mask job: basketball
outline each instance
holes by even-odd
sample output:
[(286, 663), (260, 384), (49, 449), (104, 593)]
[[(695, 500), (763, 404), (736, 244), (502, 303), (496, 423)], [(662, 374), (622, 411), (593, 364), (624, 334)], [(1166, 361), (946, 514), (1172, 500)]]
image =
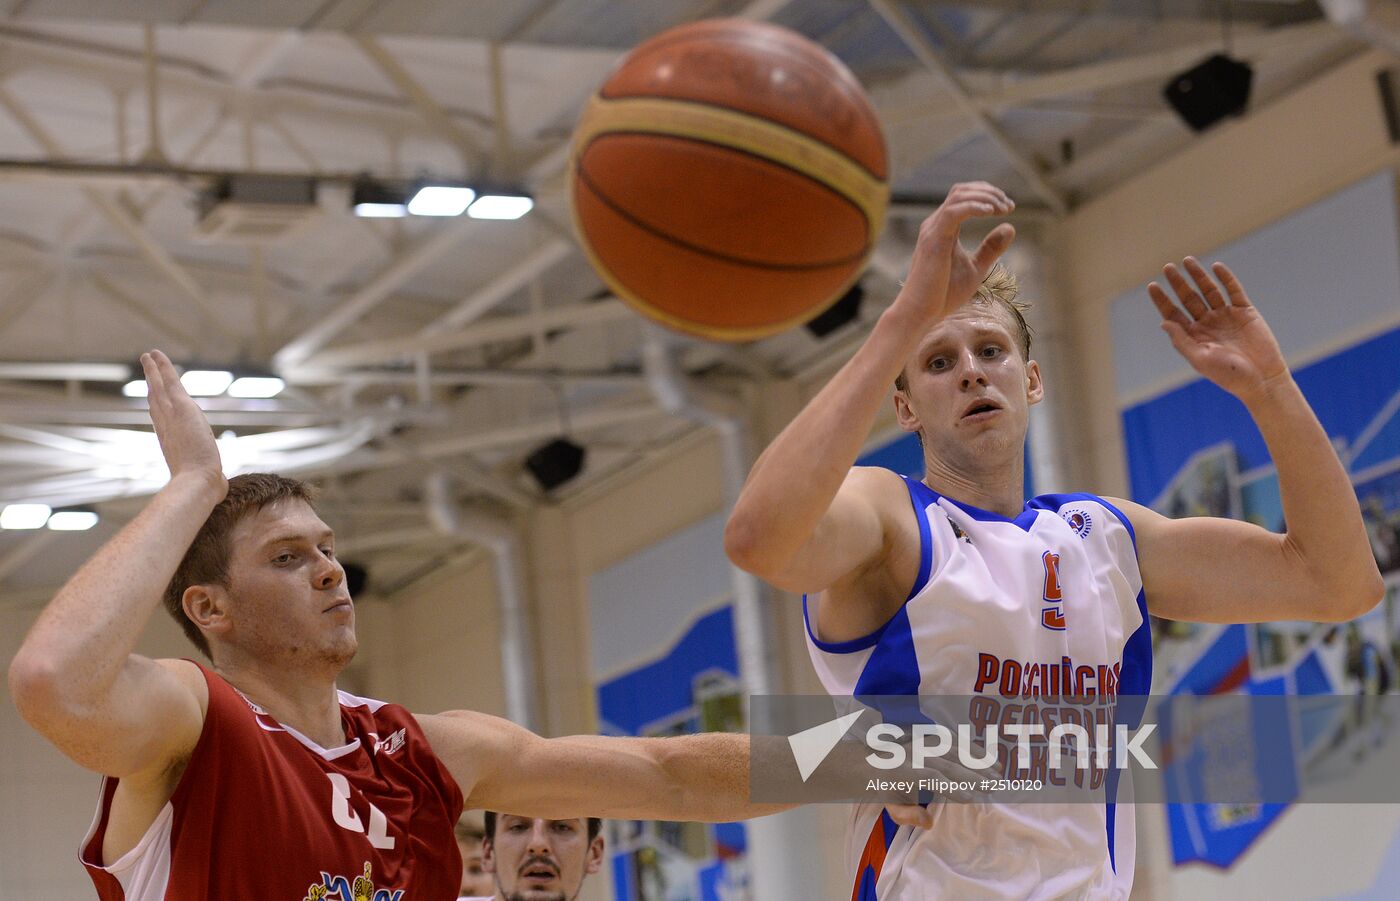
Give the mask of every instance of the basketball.
[(580, 242), (597, 272), (616, 294), (646, 316), (678, 330), (710, 339), (741, 341), (763, 338), (812, 319), (846, 292), (861, 273), (882, 227), (889, 195), (885, 142), (874, 110), (855, 76), (828, 50), (783, 27), (741, 19), (717, 19), (681, 25), (646, 41), (624, 58), (587, 105), (575, 133), (570, 174), (573, 215)]

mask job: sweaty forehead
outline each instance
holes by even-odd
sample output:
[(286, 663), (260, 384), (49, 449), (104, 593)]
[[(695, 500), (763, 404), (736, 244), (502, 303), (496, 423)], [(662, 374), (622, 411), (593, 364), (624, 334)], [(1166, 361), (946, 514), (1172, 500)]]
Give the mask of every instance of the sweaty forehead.
[(1016, 327), (1009, 313), (999, 303), (967, 303), (946, 316), (926, 333), (920, 345), (925, 347), (941, 340), (959, 340), (992, 331), (1014, 341), (1016, 334)]

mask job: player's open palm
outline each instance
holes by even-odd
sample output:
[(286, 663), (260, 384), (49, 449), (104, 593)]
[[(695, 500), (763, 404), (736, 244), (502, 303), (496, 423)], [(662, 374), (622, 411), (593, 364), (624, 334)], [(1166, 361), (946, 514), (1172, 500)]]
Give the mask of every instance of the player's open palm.
[(185, 390), (173, 365), (167, 356), (157, 349), (141, 356), (141, 362), (148, 386), (149, 412), (164, 456), (172, 477), (184, 473), (201, 474), (225, 485), (218, 448), (206, 416)]
[(1203, 376), (1243, 401), (1264, 389), (1270, 381), (1287, 374), (1287, 366), (1273, 333), (1248, 298), (1240, 282), (1225, 264), (1218, 262), (1211, 267), (1215, 278), (1194, 257), (1186, 257), (1183, 266), (1190, 279), (1174, 264), (1167, 264), (1162, 271), (1176, 296), (1176, 302), (1156, 281), (1148, 284), (1149, 295), (1163, 317), (1162, 325), (1176, 350)]

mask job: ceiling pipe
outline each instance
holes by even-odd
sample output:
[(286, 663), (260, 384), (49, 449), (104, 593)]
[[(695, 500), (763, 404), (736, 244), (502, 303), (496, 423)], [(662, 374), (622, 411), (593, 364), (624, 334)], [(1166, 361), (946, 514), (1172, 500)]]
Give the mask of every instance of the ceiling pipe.
[(1375, 4), (1367, 0), (1319, 0), (1319, 4), (1330, 22), (1356, 37), (1394, 56), (1400, 56), (1400, 11), (1392, 5)]
[(535, 646), (525, 595), (520, 538), (516, 530), (506, 523), (480, 513), (463, 509), (455, 499), (450, 475), (442, 470), (428, 475), (423, 486), (427, 518), (436, 531), (487, 548), (494, 559), (500, 617), (500, 646), (507, 718), (537, 733), (541, 727), (537, 701)]

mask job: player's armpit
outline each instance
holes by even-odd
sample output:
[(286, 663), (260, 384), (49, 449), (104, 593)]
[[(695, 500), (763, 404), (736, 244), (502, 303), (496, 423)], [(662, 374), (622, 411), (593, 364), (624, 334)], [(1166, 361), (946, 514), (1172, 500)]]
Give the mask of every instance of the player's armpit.
[(880, 467), (853, 467), (810, 537), (791, 558), (779, 559), (767, 554), (761, 535), (745, 538), (733, 534), (733, 527), (726, 531), (726, 551), (736, 564), (781, 589), (800, 594), (814, 594), (823, 591), (859, 570), (871, 567), (890, 552), (903, 513), (906, 520), (910, 505), (907, 490), (898, 475)]
[(184, 660), (156, 660), (130, 654), (110, 690), (101, 699), (74, 702), (55, 688), (59, 680), (47, 679), (37, 667), (11, 667), (10, 687), (17, 706), (27, 721), (72, 760), (91, 771), (125, 779), (163, 769), (191, 754), (201, 734), (208, 703), (208, 686), (196, 665)]
[(594, 817), (691, 821), (732, 821), (778, 812), (792, 805), (753, 804), (748, 801), (749, 738), (744, 735), (717, 733), (665, 738), (634, 738), (579, 736), (545, 739), (509, 721), (479, 713), (458, 711), (418, 718), (436, 755), (444, 761), (466, 797), (466, 807), (551, 819)]
[(1239, 623), (1293, 620), (1326, 622), (1343, 621), (1359, 616), (1374, 605), (1378, 598), (1357, 596), (1347, 579), (1329, 577), (1325, 561), (1315, 564), (1307, 560), (1286, 534), (1276, 534), (1251, 523), (1215, 517), (1169, 518), (1137, 503), (1106, 497), (1130, 519), (1136, 536), (1138, 559), (1150, 613), (1166, 619), (1214, 623)]

